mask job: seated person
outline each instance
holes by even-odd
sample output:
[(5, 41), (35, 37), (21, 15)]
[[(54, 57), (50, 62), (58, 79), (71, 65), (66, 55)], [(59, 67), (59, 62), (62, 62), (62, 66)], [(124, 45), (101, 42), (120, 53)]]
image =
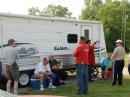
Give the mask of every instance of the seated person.
[(62, 68), (62, 63), (57, 61), (56, 58), (55, 60), (53, 55), (50, 55), (49, 58), (49, 63), (51, 68), (56, 75), (56, 80), (55, 78), (54, 84), (58, 86), (61, 84), (61, 85), (65, 85), (64, 81), (62, 80), (65, 80), (67, 77), (67, 73), (65, 71), (61, 70)]
[(43, 82), (45, 78), (46, 79), (48, 76), (50, 79), (49, 88), (56, 88), (56, 87), (52, 85), (53, 78), (51, 77), (52, 73), (50, 67), (48, 58), (44, 58), (36, 67), (35, 72), (34, 70), (34, 75), (35, 77), (40, 79), (40, 91), (44, 91), (45, 90), (43, 86)]
[(110, 57), (112, 56), (109, 55), (105, 58), (104, 58), (101, 64), (101, 68), (103, 73), (104, 71), (104, 75), (102, 75), (102, 78), (106, 79), (107, 78), (107, 74), (108, 68), (111, 60)]

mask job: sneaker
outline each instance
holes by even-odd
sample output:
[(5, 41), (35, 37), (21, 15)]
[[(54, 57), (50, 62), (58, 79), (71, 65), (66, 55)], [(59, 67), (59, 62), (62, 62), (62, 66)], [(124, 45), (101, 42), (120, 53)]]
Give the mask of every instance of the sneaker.
[(89, 93), (87, 92), (83, 92), (84, 95), (87, 95)]
[(56, 87), (52, 85), (49, 85), (48, 89), (49, 88), (55, 89)]
[(66, 85), (66, 83), (64, 82), (60, 82), (61, 85)]
[(82, 95), (83, 94), (79, 92), (75, 93), (78, 95)]
[(44, 91), (45, 89), (44, 88), (40, 88), (40, 91)]
[(89, 79), (89, 82), (93, 82), (95, 81), (91, 79), (90, 81)]

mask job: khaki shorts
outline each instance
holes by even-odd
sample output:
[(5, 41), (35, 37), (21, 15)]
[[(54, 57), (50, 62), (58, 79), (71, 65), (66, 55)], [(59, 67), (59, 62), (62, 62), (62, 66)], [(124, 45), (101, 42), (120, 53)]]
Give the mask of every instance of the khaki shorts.
[(47, 78), (49, 75), (47, 73), (43, 73), (41, 74), (35, 74), (33, 75), (37, 78), (40, 78), (41, 76), (41, 75), (45, 78)]
[(6, 65), (6, 69), (7, 79), (9, 80), (18, 81), (19, 79), (19, 74), (20, 76), (19, 72), (19, 69), (17, 65), (14, 69), (12, 66), (8, 65)]

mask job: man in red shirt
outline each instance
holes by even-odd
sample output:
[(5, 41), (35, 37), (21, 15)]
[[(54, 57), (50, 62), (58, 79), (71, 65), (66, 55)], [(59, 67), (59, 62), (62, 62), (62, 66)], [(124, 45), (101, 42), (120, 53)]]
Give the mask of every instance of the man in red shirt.
[(89, 82), (90, 82), (94, 81), (92, 79), (92, 69), (95, 63), (95, 59), (94, 50), (94, 45), (96, 44), (91, 44), (91, 40), (87, 40), (85, 43), (89, 46), (89, 50), (88, 59), (89, 63), (88, 61), (89, 66), (88, 64), (88, 69), (89, 73), (88, 74), (89, 78)]
[(77, 77), (78, 89), (78, 93), (76, 94), (80, 95), (83, 94), (87, 94), (88, 92), (88, 58), (89, 46), (85, 44), (85, 40), (84, 37), (81, 36), (79, 42), (79, 43), (74, 52), (74, 57), (76, 57), (76, 73)]

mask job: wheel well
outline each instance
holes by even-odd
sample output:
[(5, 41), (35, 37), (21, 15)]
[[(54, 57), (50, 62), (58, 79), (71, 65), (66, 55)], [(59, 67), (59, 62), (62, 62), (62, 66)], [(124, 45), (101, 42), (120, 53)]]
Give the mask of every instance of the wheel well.
[(20, 74), (33, 74), (34, 70), (26, 70), (24, 71), (20, 71)]
[(20, 84), (20, 83), (19, 81), (19, 86), (20, 88), (28, 86), (30, 82), (30, 79), (33, 74), (34, 70), (27, 70), (25, 71), (20, 71), (20, 75), (23, 74), (27, 74), (29, 77), (29, 83), (28, 84), (24, 86)]

